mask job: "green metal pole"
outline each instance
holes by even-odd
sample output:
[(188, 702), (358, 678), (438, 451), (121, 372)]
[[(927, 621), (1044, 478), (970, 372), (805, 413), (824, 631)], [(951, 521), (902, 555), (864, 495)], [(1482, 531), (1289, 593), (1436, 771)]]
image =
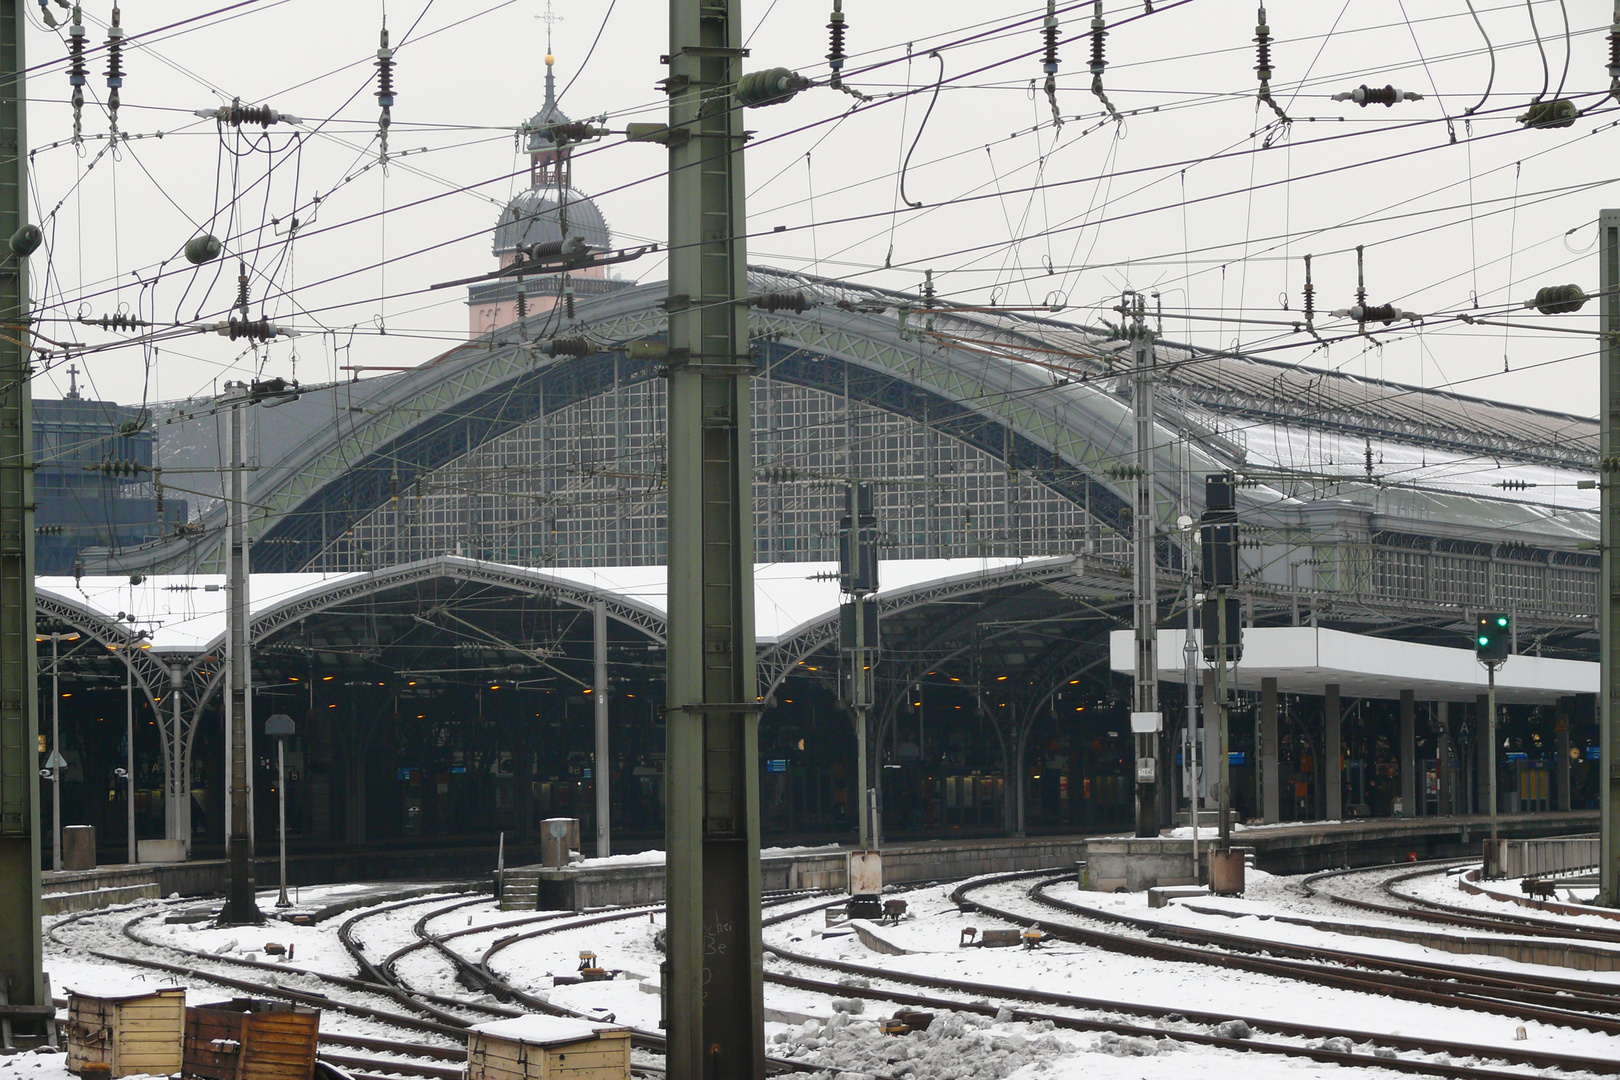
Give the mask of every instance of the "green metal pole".
[(1485, 758), (1488, 768), (1487, 796), (1489, 801), (1490, 839), (1493, 843), (1499, 839), (1498, 822), (1497, 716), (1495, 679), (1497, 663), (1486, 664), (1488, 673), (1487, 720), (1484, 733), (1489, 745), (1489, 751)]
[(1620, 713), (1620, 680), (1616, 679), (1616, 662), (1620, 641), (1620, 578), (1617, 574), (1615, 544), (1620, 541), (1620, 453), (1620, 293), (1620, 210), (1602, 210), (1600, 224), (1600, 396), (1602, 404), (1600, 464), (1602, 600), (1601, 623), (1601, 683), (1599, 704), (1601, 833), (1600, 904), (1620, 907), (1620, 776), (1616, 756), (1615, 719)]
[[(37, 751), (37, 691), (35, 683), (34, 547), (30, 375), (25, 332), (14, 330), (0, 337), (0, 976), (12, 1004), (45, 1005), (43, 988), (40, 885), (40, 832)], [(0, 241), (14, 236), (27, 221), (26, 170), (24, 14), (19, 0), (0, 0)], [(20, 328), (27, 318), (28, 290), (26, 259), (6, 249), (0, 252), (0, 322)]]
[(758, 710), (753, 622), (752, 424), (746, 270), (742, 118), (734, 96), (743, 58), (740, 0), (671, 0), (669, 64), (669, 337), (668, 446), (667, 902), (666, 1064), (671, 1080), (759, 1080), (764, 1074), (758, 803)]
[[(228, 761), (227, 851), (228, 871), (228, 894), (218, 922), (228, 925), (263, 923), (263, 917), (257, 906), (253, 859), (251, 675), (246, 524), (247, 507), (244, 491), (244, 411), (248, 406), (245, 392), (228, 413), (232, 449), (228, 510), (230, 527), (228, 589), (228, 686), (226, 702)], [(227, 389), (246, 391), (240, 383), (227, 385)]]

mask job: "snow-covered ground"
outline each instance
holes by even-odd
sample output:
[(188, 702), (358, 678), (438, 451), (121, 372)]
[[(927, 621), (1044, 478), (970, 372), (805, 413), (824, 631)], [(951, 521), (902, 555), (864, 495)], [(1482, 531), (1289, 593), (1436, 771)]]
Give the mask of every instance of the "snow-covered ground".
[[(1198, 1046), (1171, 1038), (1070, 1031), (1046, 1021), (1016, 1021), (1001, 1005), (1113, 1022), (1163, 1033), (1211, 1031), (1209, 1023), (1120, 1012), (1132, 1005), (1332, 1028), (1364, 1055), (1374, 1052), (1367, 1039), (1381, 1035), (1422, 1036), (1479, 1047), (1481, 1055), (1422, 1055), (1457, 1064), (1489, 1063), (1491, 1049), (1568, 1053), (1603, 1060), (1620, 1059), (1620, 1040), (1602, 1034), (1411, 1002), (1202, 965), (1159, 962), (1058, 942), (1038, 950), (961, 948), (964, 927), (983, 930), (1061, 917), (1029, 900), (1025, 881), (983, 888), (978, 897), (1021, 916), (1018, 924), (958, 911), (947, 885), (898, 891), (910, 903), (910, 918), (879, 933), (904, 955), (873, 951), (845, 926), (831, 926), (816, 897), (767, 910), (801, 912), (766, 929), (766, 942), (788, 952), (882, 969), (896, 978), (858, 982), (869, 992), (906, 989), (961, 1003), (939, 1013), (928, 1030), (900, 1037), (883, 1036), (877, 1025), (900, 1005), (766, 983), (768, 1052), (854, 1076), (880, 1075), (921, 1080), (1108, 1080), (1244, 1076), (1248, 1080), (1340, 1074), (1391, 1077), (1393, 1072)], [(516, 987), (568, 1009), (648, 1030), (658, 1028), (661, 912), (646, 910), (627, 918), (580, 926), (568, 912), (516, 926), (525, 915), (448, 891), (359, 921), (355, 934), (373, 963), (416, 939), (415, 923), (473, 962), (512, 934), (547, 931), (503, 946), (490, 958), (493, 970)], [(353, 976), (357, 966), (337, 939), (338, 926), (365, 906), (313, 926), (215, 929), (204, 923), (165, 923), (165, 916), (202, 908), (197, 902), (151, 901), (81, 919), (54, 919), (67, 946), (47, 939), (47, 964), (56, 993), (101, 987), (111, 979), (172, 986), (174, 977), (86, 955), (84, 949), (179, 960), (173, 953), (141, 946), (124, 935), (126, 922), (158, 943), (223, 957), (270, 959), (263, 946), (271, 942), (294, 947), (294, 958), (271, 973), (197, 960), (198, 969), (345, 997), (352, 994), (295, 969)], [(1252, 872), (1243, 899), (1205, 898), (1160, 909), (1148, 909), (1145, 895), (1083, 893), (1071, 882), (1052, 887), (1052, 895), (1105, 910), (1258, 937), (1508, 972), (1539, 970), (1493, 957), (1463, 956), (1278, 921), (1304, 915), (1334, 925), (1384, 921), (1305, 893), (1300, 879)], [(479, 996), (458, 983), (451, 963), (425, 947), (401, 958), (397, 974), (416, 989), (469, 1001)], [(327, 1010), (321, 1030), (451, 1046), (453, 1041)], [(62, 1054), (26, 1053), (0, 1057), (0, 1080), (67, 1080)], [(1405, 883), (1403, 891), (1465, 906), (1496, 903), (1463, 895), (1454, 878), (1437, 875)], [(997, 1000), (996, 987), (1034, 989), (1103, 1003), (1092, 1007)], [(765, 970), (831, 983), (842, 977), (826, 969), (768, 955)], [(301, 910), (367, 895), (356, 886), (302, 891)], [(972, 994), (903, 986), (912, 974), (980, 984)], [(1333, 880), (1329, 887), (1345, 895), (1378, 895), (1376, 872)], [(241, 994), (193, 977), (186, 997), (194, 1004)], [(573, 983), (583, 951), (616, 976), (605, 982)], [(1557, 968), (1554, 973), (1616, 987), (1620, 976)], [(1266, 1042), (1316, 1046), (1309, 1040), (1261, 1033)], [(398, 1012), (398, 1004), (372, 995), (367, 1002)], [(1498, 1066), (1529, 1076), (1539, 1071), (1525, 1066)], [(372, 885), (378, 907), (388, 890)]]

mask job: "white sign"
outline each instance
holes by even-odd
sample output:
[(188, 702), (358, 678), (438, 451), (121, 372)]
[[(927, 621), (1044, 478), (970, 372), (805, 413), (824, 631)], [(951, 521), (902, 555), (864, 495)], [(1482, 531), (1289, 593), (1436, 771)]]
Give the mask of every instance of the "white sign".
[(1131, 731), (1136, 734), (1143, 734), (1160, 732), (1163, 728), (1162, 714), (1158, 712), (1131, 712)]

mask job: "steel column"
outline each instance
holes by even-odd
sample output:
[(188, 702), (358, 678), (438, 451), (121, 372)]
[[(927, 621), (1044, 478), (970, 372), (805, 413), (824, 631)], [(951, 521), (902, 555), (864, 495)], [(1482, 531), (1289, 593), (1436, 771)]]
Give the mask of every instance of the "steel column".
[(1620, 775), (1616, 755), (1615, 720), (1620, 710), (1620, 681), (1616, 677), (1616, 660), (1620, 645), (1620, 577), (1617, 573), (1615, 545), (1620, 542), (1620, 470), (1616, 467), (1620, 462), (1620, 210), (1606, 209), (1600, 214), (1600, 295), (1600, 396), (1602, 405), (1600, 442), (1601, 538), (1601, 692), (1599, 704), (1600, 748), (1601, 855), (1599, 903), (1620, 907)]
[(1573, 698), (1562, 697), (1557, 700), (1555, 722), (1557, 765), (1556, 773), (1557, 795), (1553, 808), (1567, 813), (1571, 808), (1571, 761), (1570, 754), (1571, 744), (1569, 726), (1573, 710)]
[[(1133, 445), (1135, 482), (1132, 512), (1133, 540), (1133, 617), (1135, 651), (1133, 713), (1158, 714), (1156, 538), (1157, 530), (1157, 485), (1155, 463), (1156, 424), (1153, 382), (1154, 353), (1153, 338), (1144, 324), (1145, 307), (1142, 297), (1128, 297), (1131, 306), (1121, 305), (1122, 321), (1133, 317)], [(1159, 765), (1160, 733), (1156, 731), (1134, 733), (1137, 774), (1136, 791), (1136, 835), (1144, 838), (1158, 835), (1160, 828)]]
[[(30, 368), (25, 331), (7, 333), (0, 341), (0, 981), (14, 1004), (44, 1003), (40, 917), (40, 854), (34, 592), (34, 546)], [(26, 174), (24, 12), (19, 0), (0, 0), (0, 239), (11, 237), (27, 220)], [(28, 296), (27, 261), (8, 253), (0, 262), (0, 321), (13, 326), (26, 325)]]
[(229, 409), (232, 466), (228, 505), (230, 557), (228, 580), (228, 659), (229, 685), (226, 701), (227, 753), (227, 855), (229, 876), (227, 898), (218, 920), (225, 924), (261, 923), (263, 919), (256, 904), (253, 868), (251, 734), (248, 574), (249, 570), (246, 542), (246, 505), (243, 479), (244, 451), (244, 411), (248, 407), (245, 398)]
[(59, 714), (60, 691), (59, 684), (59, 645), (62, 635), (54, 631), (51, 635), (52, 649), (51, 686), (52, 698), (51, 721), (51, 754), (48, 760), (51, 774), (50, 781), (52, 788), (52, 815), (51, 819), (52, 839), (52, 871), (59, 872), (63, 869), (62, 854), (63, 827), (61, 820), (60, 792), (61, 788), (61, 748)]
[(128, 651), (136, 645), (132, 642), (121, 647), (126, 667), (126, 863), (133, 865), (139, 862), (136, 832), (135, 799), (136, 784), (135, 767), (133, 701), (133, 664)]
[(610, 856), (609, 701), (607, 670), (607, 624), (605, 603), (598, 601), (592, 604), (594, 663), (592, 698), (594, 709), (595, 744), (592, 777), (595, 799), (596, 833), (596, 853), (598, 857)]
[(1442, 700), (1436, 703), (1438, 792), (1437, 797), (1437, 814), (1441, 816), (1456, 813), (1453, 779), (1451, 769), (1451, 764), (1454, 754), (1449, 718), (1450, 703)]
[(1411, 690), (1401, 690), (1399, 702), (1399, 718), (1401, 795), (1404, 815), (1415, 817), (1419, 812), (1416, 794), (1419, 790), (1417, 772), (1415, 706), (1415, 692)]
[(1325, 801), (1325, 820), (1341, 820), (1343, 816), (1342, 785), (1342, 719), (1339, 684), (1326, 684), (1324, 696), (1324, 732), (1323, 751), (1319, 774), (1323, 778)]
[(1265, 823), (1271, 824), (1281, 820), (1281, 804), (1279, 786), (1279, 728), (1277, 679), (1262, 677), (1260, 713), (1261, 732), (1259, 769), (1262, 789), (1262, 817)]
[(1485, 739), (1485, 751), (1482, 757), (1482, 765), (1487, 769), (1487, 803), (1490, 820), (1490, 839), (1495, 842), (1498, 838), (1498, 773), (1496, 761), (1497, 735), (1497, 716), (1495, 678), (1497, 664), (1487, 664), (1488, 684), (1486, 723), (1483, 728)]
[(667, 752), (667, 1069), (672, 1080), (758, 1080), (764, 1073), (758, 814), (758, 710), (753, 623), (753, 517), (751, 501), (751, 411), (741, 114), (734, 99), (743, 54), (740, 0), (671, 0), (668, 92), (670, 96), (669, 185), (668, 597)]

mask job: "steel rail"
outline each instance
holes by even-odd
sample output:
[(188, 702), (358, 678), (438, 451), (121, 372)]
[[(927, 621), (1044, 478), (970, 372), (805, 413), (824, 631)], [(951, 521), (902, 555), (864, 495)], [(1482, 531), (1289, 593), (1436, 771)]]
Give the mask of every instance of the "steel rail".
[(1321, 896), (1333, 902), (1363, 910), (1426, 922), (1494, 931), (1522, 936), (1589, 940), (1620, 943), (1620, 929), (1574, 926), (1514, 913), (1497, 913), (1485, 912), (1408, 895), (1395, 890), (1393, 886), (1418, 878), (1435, 874), (1441, 865), (1467, 865), (1479, 860), (1437, 860), (1422, 869), (1408, 869), (1381, 882), (1378, 889), (1385, 894), (1414, 906), (1400, 907), (1341, 895), (1325, 888), (1318, 888), (1317, 883), (1328, 879), (1376, 871), (1367, 868), (1333, 871), (1307, 877), (1301, 884), (1310, 896)]
[[(1342, 1035), (1358, 1042), (1367, 1041), (1395, 1049), (1429, 1053), (1441, 1052), (1461, 1056), (1487, 1056), (1506, 1061), (1538, 1067), (1585, 1069), (1607, 1075), (1620, 1072), (1620, 1067), (1611, 1061), (1570, 1055), (1495, 1047), (1485, 1050), (1473, 1044), (1401, 1035), (1348, 1031), (1341, 1027), (1326, 1027), (1240, 1016), (1258, 1030), (1316, 1038)], [(1105, 934), (1043, 919), (1039, 924), (1042, 930), (1059, 939), (1150, 958), (1186, 961), (1243, 969), (1244, 964), (1227, 962), (1250, 959), (1174, 945), (1163, 945), (1159, 951), (1160, 943)], [(967, 911), (978, 911), (1024, 927), (1033, 923), (1031, 917), (968, 898), (967, 893), (988, 886), (1042, 875), (1042, 871), (1026, 871), (971, 881), (952, 892), (952, 899)], [(1129, 1005), (1070, 996), (1069, 1001), (1084, 1003), (1075, 1007), (1104, 1009), (1163, 1018), (1173, 1014), (1214, 1024), (1235, 1017), (1228, 1014), (1202, 1013), (1184, 1008)], [(1026, 1000), (1053, 1000), (1052, 993), (997, 988), (1002, 996), (1026, 995)], [(816, 960), (819, 965), (852, 972), (858, 965), (845, 966), (843, 962)], [(1151, 949), (1117, 948), (1120, 943), (1141, 944)], [(1045, 884), (1070, 878), (1067, 873), (1061, 878), (1050, 878)], [(1365, 984), (1348, 988), (1366, 991)], [(1442, 1000), (1444, 1006), (1458, 1003)]]
[[(1096, 921), (1116, 923), (1144, 931), (1148, 937), (1132, 937), (1041, 919), (1042, 929), (1063, 940), (1152, 959), (1197, 963), (1296, 979), (1344, 989), (1564, 1026), (1581, 1027), (1609, 1034), (1620, 1034), (1620, 1019), (1547, 1004), (1523, 1004), (1523, 997), (1562, 1002), (1587, 1001), (1606, 1011), (1620, 1008), (1620, 998), (1591, 996), (1591, 983), (1543, 978), (1532, 980), (1539, 989), (1526, 989), (1526, 976), (1497, 978), (1469, 968), (1407, 962), (1343, 951), (1258, 940), (1216, 931), (1198, 931), (1085, 907), (1045, 895), (1044, 888), (1069, 878), (1068, 874), (1039, 883), (1029, 893), (1035, 903)], [(1031, 923), (1031, 917), (967, 899), (964, 904), (1016, 923)], [(1377, 977), (1349, 972), (1345, 967), (1377, 970)], [(1568, 994), (1558, 993), (1560, 985), (1574, 988)], [(1189, 944), (1172, 944), (1170, 937)]]

